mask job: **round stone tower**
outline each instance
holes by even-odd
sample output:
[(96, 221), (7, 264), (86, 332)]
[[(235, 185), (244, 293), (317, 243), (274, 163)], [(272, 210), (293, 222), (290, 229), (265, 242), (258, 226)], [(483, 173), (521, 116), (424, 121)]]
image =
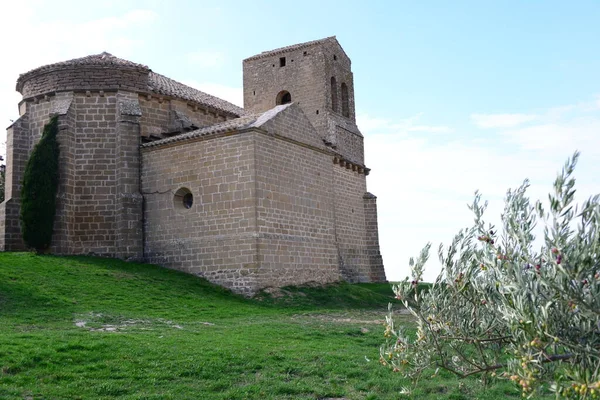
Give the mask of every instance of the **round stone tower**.
[(140, 185), (140, 143), (165, 137), (243, 115), (241, 108), (153, 72), (146, 66), (118, 58), (108, 53), (103, 53), (40, 67), (21, 75), (15, 88), (24, 96), (19, 105), (20, 118), (7, 129), (7, 160), (5, 202), (0, 205), (0, 248), (6, 250), (21, 250), (25, 248), (21, 235), (19, 218), (21, 181), (27, 160), (51, 116), (58, 115), (60, 130), (58, 137), (60, 145), (60, 180), (52, 252), (61, 254), (96, 254), (131, 259), (142, 259), (144, 238), (142, 196)]
[(6, 251), (23, 249), (19, 223), (21, 181), (27, 160), (45, 125), (51, 116), (59, 115), (60, 178), (55, 226), (52, 249), (56, 253), (80, 254), (85, 253), (118, 256), (124, 258), (142, 258), (142, 199), (139, 190), (139, 121), (141, 114), (137, 93), (147, 92), (150, 69), (146, 66), (123, 60), (106, 53), (43, 66), (21, 75), (15, 88), (24, 96), (19, 105), (20, 118), (7, 130), (6, 200), (0, 208), (4, 223), (3, 230), (0, 234), (0, 243)]

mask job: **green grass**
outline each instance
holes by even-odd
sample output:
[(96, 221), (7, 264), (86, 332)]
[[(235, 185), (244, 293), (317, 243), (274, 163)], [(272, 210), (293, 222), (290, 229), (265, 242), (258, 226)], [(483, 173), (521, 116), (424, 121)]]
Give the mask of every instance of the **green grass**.
[[(324, 287), (287, 288), (249, 300), (195, 277), (150, 265), (130, 263), (102, 258), (37, 256), (29, 253), (0, 253), (0, 399), (318, 399), (331, 398), (364, 399), (399, 399), (402, 388), (411, 384), (378, 364), (378, 350), (383, 338), (381, 324), (392, 293), (388, 285), (368, 284), (355, 285), (341, 284)], [(490, 399), (518, 398), (520, 394), (511, 383), (501, 382), (485, 388), (475, 379), (465, 380), (460, 388), (453, 377), (443, 374), (435, 379), (425, 379), (409, 397), (417, 399)], [(405, 324), (413, 324), (406, 316)]]

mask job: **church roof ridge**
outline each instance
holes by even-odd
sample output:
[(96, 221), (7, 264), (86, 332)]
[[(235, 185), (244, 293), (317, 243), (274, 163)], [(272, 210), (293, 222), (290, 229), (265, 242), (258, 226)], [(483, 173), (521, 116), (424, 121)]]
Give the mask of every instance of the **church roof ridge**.
[(255, 114), (248, 115), (201, 128), (188, 132), (170, 137), (145, 143), (140, 146), (143, 148), (154, 147), (200, 137), (243, 129), (249, 127), (254, 122), (255, 122), (259, 115)]
[(282, 111), (289, 107), (291, 104), (279, 105), (263, 113), (253, 114), (247, 115), (227, 121), (208, 126), (178, 135), (142, 144), (141, 147), (144, 148), (154, 147), (200, 137), (237, 130), (252, 128), (259, 128), (264, 124), (275, 117)]

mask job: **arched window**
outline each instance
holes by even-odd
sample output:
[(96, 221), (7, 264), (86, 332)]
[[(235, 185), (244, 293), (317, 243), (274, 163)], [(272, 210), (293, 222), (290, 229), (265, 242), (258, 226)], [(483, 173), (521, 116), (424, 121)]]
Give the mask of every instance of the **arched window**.
[(331, 77), (331, 103), (333, 111), (338, 112), (338, 101), (337, 84), (336, 79), (335, 77)]
[(348, 89), (346, 84), (342, 82), (341, 87), (341, 92), (342, 110), (342, 114), (345, 118), (350, 116), (349, 110), (349, 106)]
[(291, 94), (287, 91), (284, 90), (280, 92), (279, 93), (276, 98), (276, 104), (278, 105), (287, 104), (292, 102), (291, 98)]

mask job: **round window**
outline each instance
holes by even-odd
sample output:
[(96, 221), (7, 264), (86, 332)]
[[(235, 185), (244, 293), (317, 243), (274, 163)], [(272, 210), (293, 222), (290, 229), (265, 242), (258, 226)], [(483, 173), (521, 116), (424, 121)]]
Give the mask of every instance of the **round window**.
[(183, 197), (183, 204), (186, 209), (188, 209), (192, 207), (193, 203), (193, 195), (190, 193), (186, 193)]
[(174, 198), (174, 205), (175, 209), (182, 210), (190, 209), (193, 204), (193, 195), (189, 189), (185, 188), (181, 188), (176, 191)]

